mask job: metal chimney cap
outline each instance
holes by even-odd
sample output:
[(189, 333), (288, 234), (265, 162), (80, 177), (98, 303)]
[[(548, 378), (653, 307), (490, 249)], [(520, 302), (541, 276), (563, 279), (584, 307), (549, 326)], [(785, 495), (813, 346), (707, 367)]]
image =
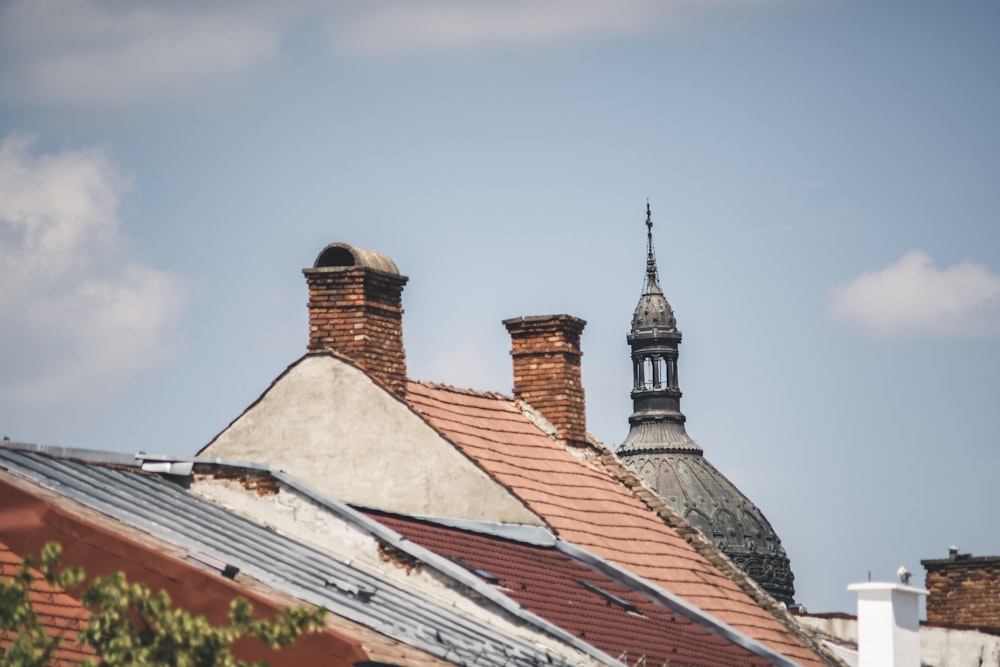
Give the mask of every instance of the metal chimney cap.
[(328, 245), (320, 252), (314, 264), (314, 269), (335, 268), (353, 268), (357, 267), (368, 268), (395, 275), (399, 275), (399, 271), (392, 259), (379, 253), (340, 242), (336, 242)]

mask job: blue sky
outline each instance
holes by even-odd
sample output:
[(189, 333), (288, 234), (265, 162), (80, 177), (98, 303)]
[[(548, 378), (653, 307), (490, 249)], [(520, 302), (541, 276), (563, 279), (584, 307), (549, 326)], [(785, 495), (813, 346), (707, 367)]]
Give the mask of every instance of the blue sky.
[(306, 347), (306, 292), (301, 272), (328, 242), (343, 241), (388, 254), (406, 275), (404, 331), (411, 377), (508, 392), (512, 381), (504, 317), (566, 312), (586, 319), (584, 369), (590, 431), (611, 445), (626, 434), (631, 376), (625, 334), (642, 286), (646, 198), (651, 201), (661, 280), (684, 333), (679, 372), (690, 434), (771, 519), (792, 559), (798, 598), (812, 611), (853, 610), (848, 582), (890, 578), (901, 563), (922, 576), (919, 559), (944, 557), (951, 543), (977, 555), (1000, 554), (1000, 446), (994, 419), (1000, 398), (1000, 96), (998, 81), (1000, 5), (990, 1), (714, 0), (389, 1), (173, 3), (13, 0), (0, 8), (0, 432), (14, 440), (124, 451), (194, 452), (240, 413)]

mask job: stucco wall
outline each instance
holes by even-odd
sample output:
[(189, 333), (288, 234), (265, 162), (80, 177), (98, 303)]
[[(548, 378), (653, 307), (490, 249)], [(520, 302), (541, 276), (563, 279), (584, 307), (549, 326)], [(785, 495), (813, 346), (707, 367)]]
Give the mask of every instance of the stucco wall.
[[(986, 633), (922, 625), (919, 632), (920, 638), (920, 664), (925, 667), (1000, 667), (1000, 637)], [(807, 627), (841, 643), (857, 647), (857, 620), (850, 618), (828, 618), (816, 616), (801, 616), (796, 619)]]
[(202, 457), (270, 464), (286, 471), (333, 498), (398, 512), (541, 525), (540, 519), (429, 426), (406, 405), (380, 387), (359, 369), (330, 354), (305, 356), (276, 381), (261, 398), (198, 454)]

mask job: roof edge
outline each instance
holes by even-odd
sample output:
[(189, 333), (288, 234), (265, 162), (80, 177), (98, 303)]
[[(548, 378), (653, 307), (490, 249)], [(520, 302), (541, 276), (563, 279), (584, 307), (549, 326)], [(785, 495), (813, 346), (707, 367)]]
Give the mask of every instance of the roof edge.
[(713, 545), (695, 528), (684, 519), (634, 472), (623, 463), (609, 449), (599, 453), (598, 462), (663, 521), (672, 528), (700, 554), (717, 567), (756, 603), (766, 611), (809, 650), (829, 665), (839, 667), (844, 665), (840, 658), (824, 646), (785, 609), (724, 554)]
[[(213, 468), (252, 471), (268, 475), (373, 537), (407, 553), (433, 569), (488, 600), (498, 608), (537, 630), (609, 667), (629, 667), (620, 661), (544, 619), (524, 609), (513, 600), (498, 592), (461, 566), (415, 543), (342, 502), (329, 497), (287, 473), (266, 464), (180, 457), (173, 458), (156, 456), (152, 459), (161, 462), (191, 463), (197, 472), (204, 474)], [(120, 465), (119, 460), (133, 468), (141, 468), (140, 458), (118, 453), (20, 444), (4, 442), (2, 448), (36, 452), (52, 458), (68, 458), (96, 465)], [(207, 550), (182, 535), (175, 535), (170, 542), (187, 551), (205, 551), (211, 557), (224, 561), (228, 560), (226, 555), (212, 550)], [(321, 605), (323, 601), (290, 581), (285, 590), (304, 602)], [(252, 564), (242, 563), (241, 570), (258, 581), (269, 582), (269, 576), (266, 571)], [(58, 456), (57, 450), (64, 450), (74, 453), (87, 452), (93, 455), (91, 460), (70, 456)], [(148, 533), (141, 524), (124, 523)], [(96, 511), (113, 516), (98, 506), (93, 506)], [(11, 469), (3, 469), (15, 476), (20, 476)], [(102, 454), (111, 461), (100, 461)], [(425, 651), (422, 645), (410, 644)]]
[(82, 448), (75, 448), (56, 445), (3, 441), (0, 446), (3, 449), (32, 452), (55, 458), (67, 459), (90, 463), (140, 468), (145, 457), (158, 460), (169, 458), (158, 455), (148, 455), (141, 451), (134, 454)]
[(232, 463), (219, 460), (211, 461), (201, 460), (202, 466), (213, 466), (221, 468), (236, 468), (266, 473), (276, 480), (330, 511), (343, 520), (373, 537), (415, 558), (434, 570), (466, 587), (506, 612), (538, 630), (610, 667), (627, 667), (626, 665), (542, 618), (525, 610), (513, 600), (498, 592), (461, 566), (409, 540), (397, 532), (368, 517), (345, 502), (336, 500), (285, 472), (263, 464)]
[(299, 365), (309, 358), (316, 357), (330, 357), (347, 364), (364, 374), (368, 379), (391, 396), (396, 400), (409, 407), (404, 398), (400, 397), (380, 379), (374, 376), (367, 370), (359, 365), (356, 361), (345, 355), (329, 348), (308, 351), (290, 364), (276, 377), (270, 382), (266, 389), (222, 429), (218, 432), (205, 444), (201, 446), (195, 454), (196, 458), (218, 440), (220, 436), (228, 430), (251, 410), (264, 400), (273, 388)]
[(400, 516), (415, 520), (474, 533), (495, 537), (521, 543), (544, 547), (554, 547), (559, 539), (552, 531), (545, 527), (526, 524), (503, 523), (497, 522), (426, 515), (404, 514), (375, 507), (371, 507), (355, 503), (348, 503), (351, 508), (359, 508), (373, 513)]
[(729, 625), (687, 601), (638, 575), (565, 540), (557, 539), (555, 548), (575, 559), (581, 561), (605, 575), (646, 595), (657, 603), (717, 636), (725, 639), (776, 665), (784, 667), (800, 667), (798, 663), (743, 632)]

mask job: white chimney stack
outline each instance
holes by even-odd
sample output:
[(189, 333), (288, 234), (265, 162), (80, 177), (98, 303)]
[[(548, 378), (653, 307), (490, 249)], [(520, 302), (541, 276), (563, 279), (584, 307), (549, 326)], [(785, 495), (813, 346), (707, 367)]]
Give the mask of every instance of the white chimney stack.
[(849, 585), (847, 589), (858, 593), (858, 625), (859, 667), (920, 667), (919, 612), (920, 596), (928, 594), (926, 590), (899, 583), (868, 582)]

